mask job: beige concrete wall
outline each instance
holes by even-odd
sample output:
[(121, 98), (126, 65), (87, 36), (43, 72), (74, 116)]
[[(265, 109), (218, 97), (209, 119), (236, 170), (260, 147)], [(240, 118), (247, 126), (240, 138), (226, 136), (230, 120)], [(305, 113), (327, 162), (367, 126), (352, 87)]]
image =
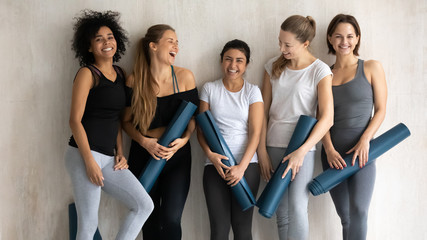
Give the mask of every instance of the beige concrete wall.
[[(318, 22), (317, 34), (312, 46), (313, 53), (329, 64), (333, 63), (333, 57), (326, 54), (325, 33), (328, 22), (338, 13), (353, 14), (360, 22), (362, 34), (361, 58), (381, 60), (386, 73), (389, 92), (386, 120), (378, 132), (381, 133), (400, 122), (405, 122), (412, 132), (411, 137), (379, 159), (376, 185), (370, 211), (368, 239), (427, 239), (427, 232), (425, 227), (427, 211), (424, 203), (427, 193), (426, 183), (427, 159), (427, 114), (427, 59), (426, 30), (427, 4), (426, 0), (366, 0), (354, 1), (332, 0), (328, 1), (314, 0), (293, 1), (287, 0), (234, 0), (196, 1), (184, 0), (174, 1), (163, 0), (127, 1), (105, 0), (90, 1), (18, 0), (0, 0), (0, 66), (1, 72), (0, 103), (0, 153), (2, 157), (0, 169), (0, 240), (29, 239), (68, 239), (68, 223), (67, 206), (72, 200), (71, 185), (63, 163), (63, 155), (70, 133), (68, 122), (72, 80), (79, 66), (70, 49), (73, 18), (79, 10), (86, 8), (98, 10), (115, 10), (121, 12), (123, 25), (128, 31), (132, 42), (120, 65), (129, 71), (132, 64), (134, 45), (150, 25), (158, 23), (167, 23), (176, 28), (181, 48), (176, 64), (190, 69), (194, 72), (198, 87), (221, 76), (219, 65), (219, 52), (226, 41), (237, 38), (247, 41), (253, 51), (252, 60), (246, 74), (246, 79), (257, 84), (261, 83), (264, 62), (272, 56), (279, 54), (277, 39), (280, 24), (287, 17), (294, 14), (311, 15)], [(208, 219), (202, 187), (203, 154), (193, 136), (193, 159), (191, 188), (183, 218), (183, 239), (192, 240), (208, 239), (209, 233)], [(310, 239), (340, 240), (340, 229), (339, 222), (329, 196), (325, 195), (310, 198)], [(100, 211), (100, 229), (105, 239), (112, 239), (125, 210), (116, 200), (103, 194)], [(255, 239), (277, 239), (274, 220), (268, 220), (255, 213), (253, 232)], [(317, 162), (316, 175), (321, 170)]]

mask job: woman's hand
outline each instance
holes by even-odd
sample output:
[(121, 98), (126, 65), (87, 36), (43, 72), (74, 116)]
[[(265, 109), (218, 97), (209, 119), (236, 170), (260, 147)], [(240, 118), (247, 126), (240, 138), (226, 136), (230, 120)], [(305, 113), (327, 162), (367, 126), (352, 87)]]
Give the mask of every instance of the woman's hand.
[(101, 169), (95, 160), (94, 161), (93, 159), (86, 162), (86, 169), (87, 175), (90, 181), (95, 185), (103, 187), (104, 186), (103, 181), (104, 180), (103, 175)]
[(207, 156), (208, 158), (214, 166), (219, 174), (224, 180), (225, 178), (225, 174), (223, 169), (228, 170), (231, 168), (224, 164), (223, 164), (221, 160), (224, 159), (224, 160), (228, 160), (228, 157), (212, 152)]
[(115, 163), (114, 168), (115, 172), (117, 170), (121, 170), (128, 169), (129, 166), (128, 166), (126, 158), (122, 155), (121, 154), (117, 154), (115, 157)]
[(345, 167), (347, 167), (346, 163), (339, 153), (334, 149), (332, 149), (327, 151), (325, 150), (327, 157), (327, 161), (328, 163), (331, 168), (342, 169)]
[(181, 148), (188, 142), (188, 139), (180, 138), (178, 138), (169, 144), (168, 152), (169, 150), (169, 152), (166, 158), (164, 159), (168, 160)]
[(241, 165), (233, 165), (235, 166), (231, 166), (225, 173), (225, 180), (229, 182), (227, 184), (231, 186), (232, 187), (236, 185), (242, 178), (246, 169)]
[(303, 164), (304, 159), (305, 155), (305, 152), (300, 149), (298, 149), (283, 158), (282, 163), (284, 163), (289, 160), (288, 165), (282, 176), (282, 178), (284, 178), (290, 169), (291, 171), (292, 169), (292, 176), (291, 181), (293, 181), (300, 168)]
[(271, 178), (272, 174), (274, 171), (272, 167), (271, 161), (267, 152), (268, 151), (259, 151), (257, 152), (258, 156), (258, 162), (260, 169), (261, 176), (264, 181), (268, 182)]
[(164, 159), (169, 155), (169, 150), (168, 148), (161, 145), (157, 143), (158, 139), (156, 138), (145, 138), (142, 144), (140, 142), (140, 145), (146, 149), (153, 158), (157, 160)]
[(369, 149), (370, 145), (368, 140), (360, 139), (356, 145), (348, 151), (345, 153), (348, 154), (354, 152), (352, 160), (352, 166), (354, 166), (356, 158), (359, 157), (359, 167), (361, 168), (365, 166), (368, 161), (369, 153)]

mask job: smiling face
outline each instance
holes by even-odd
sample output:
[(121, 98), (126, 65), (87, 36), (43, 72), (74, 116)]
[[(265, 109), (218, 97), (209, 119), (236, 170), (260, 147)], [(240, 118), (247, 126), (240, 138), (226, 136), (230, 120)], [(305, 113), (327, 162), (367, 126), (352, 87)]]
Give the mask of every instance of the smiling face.
[(241, 51), (237, 49), (229, 49), (224, 53), (221, 64), (224, 76), (224, 80), (239, 80), (243, 79), (242, 77), (246, 69), (247, 64), (247, 60), (245, 54)]
[(306, 50), (309, 44), (309, 41), (302, 43), (297, 39), (295, 34), (287, 31), (280, 30), (279, 37), (279, 44), (280, 50), (285, 58), (289, 60), (292, 59), (297, 58), (302, 52)]
[(150, 47), (155, 55), (160, 59), (166, 61), (169, 65), (173, 65), (175, 58), (179, 51), (178, 40), (175, 32), (171, 30), (166, 30), (163, 34), (160, 40), (156, 43), (152, 42), (150, 43)]
[(329, 42), (332, 46), (336, 53), (334, 54), (339, 55), (337, 54), (344, 55), (353, 54), (353, 52), (357, 45), (359, 40), (359, 36), (356, 35), (354, 27), (349, 23), (339, 23), (334, 31), (331, 36), (328, 36), (328, 40)]
[(111, 29), (105, 26), (102, 26), (95, 35), (95, 37), (91, 39), (91, 45), (88, 51), (92, 53), (94, 56), (95, 60), (101, 58), (113, 58), (116, 52), (117, 43), (111, 30)]

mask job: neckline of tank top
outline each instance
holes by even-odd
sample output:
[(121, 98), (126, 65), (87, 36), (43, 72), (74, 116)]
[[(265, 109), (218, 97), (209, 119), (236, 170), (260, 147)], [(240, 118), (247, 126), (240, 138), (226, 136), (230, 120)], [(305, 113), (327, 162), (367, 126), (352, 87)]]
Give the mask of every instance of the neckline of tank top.
[(314, 66), (314, 64), (318, 62), (319, 60), (320, 62), (320, 59), (316, 58), (316, 60), (311, 63), (311, 64), (304, 68), (296, 70), (295, 69), (291, 69), (287, 66), (286, 65), (286, 70), (292, 71), (293, 72), (297, 72), (304, 71)]
[[(339, 85), (332, 85), (333, 89), (335, 87), (339, 87), (347, 85), (353, 82), (356, 82), (353, 80), (356, 80), (358, 78), (361, 65), (360, 66), (361, 60), (359, 59), (358, 58), (356, 73), (355, 75), (351, 80)], [(332, 70), (334, 65), (333, 65), (331, 69)]]
[(99, 77), (105, 78), (108, 82), (110, 82), (114, 84), (116, 83), (119, 77), (119, 74), (113, 64), (113, 68), (116, 73), (116, 77), (114, 81), (108, 78), (103, 74), (101, 70), (98, 69), (95, 65), (91, 64), (90, 66), (94, 67), (102, 76)]
[(168, 95), (158, 97), (157, 95), (157, 99), (163, 99), (174, 96), (180, 94), (182, 94), (190, 92), (195, 90), (196, 88), (197, 90), (196, 86), (195, 88), (189, 90), (183, 91), (176, 93), (175, 93)]

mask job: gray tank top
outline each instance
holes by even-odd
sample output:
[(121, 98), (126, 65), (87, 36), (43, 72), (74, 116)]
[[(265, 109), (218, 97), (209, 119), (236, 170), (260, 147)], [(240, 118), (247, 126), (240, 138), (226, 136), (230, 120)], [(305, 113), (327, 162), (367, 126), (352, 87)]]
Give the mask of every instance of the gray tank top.
[(368, 81), (364, 72), (364, 61), (359, 59), (355, 77), (350, 81), (338, 86), (334, 86), (332, 87), (334, 102), (334, 124), (333, 128), (353, 128), (366, 127), (368, 124), (371, 118), (373, 106), (373, 92), (371, 84)]

